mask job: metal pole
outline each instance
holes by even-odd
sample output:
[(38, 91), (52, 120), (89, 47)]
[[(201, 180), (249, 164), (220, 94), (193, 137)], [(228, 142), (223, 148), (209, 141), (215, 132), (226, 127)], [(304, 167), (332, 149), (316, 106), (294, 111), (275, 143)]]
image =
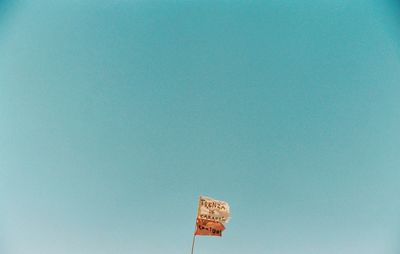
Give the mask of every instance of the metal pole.
[(196, 235), (194, 233), (193, 238), (192, 245), (191, 254), (193, 254), (194, 249), (195, 239)]

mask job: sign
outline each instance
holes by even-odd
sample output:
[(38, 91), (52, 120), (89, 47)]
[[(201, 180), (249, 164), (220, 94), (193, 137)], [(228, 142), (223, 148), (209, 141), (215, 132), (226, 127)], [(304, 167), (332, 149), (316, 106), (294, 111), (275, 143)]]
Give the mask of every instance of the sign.
[(222, 232), (225, 228), (223, 224), (222, 223), (208, 220), (200, 219), (198, 218), (196, 222), (196, 230), (194, 234), (197, 235), (217, 236), (222, 236)]
[(197, 217), (199, 219), (217, 222), (219, 222), (223, 224), (228, 222), (230, 214), (229, 212), (230, 208), (228, 203), (224, 201), (221, 201), (206, 197), (201, 196), (199, 200), (198, 214)]

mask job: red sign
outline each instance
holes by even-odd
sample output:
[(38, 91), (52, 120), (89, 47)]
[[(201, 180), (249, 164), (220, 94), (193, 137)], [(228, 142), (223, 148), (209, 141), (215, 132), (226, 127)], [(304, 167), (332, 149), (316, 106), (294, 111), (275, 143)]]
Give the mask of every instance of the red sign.
[(222, 236), (222, 232), (225, 228), (223, 224), (219, 222), (209, 220), (201, 219), (197, 218), (196, 224), (196, 228), (195, 235), (199, 235), (218, 236)]

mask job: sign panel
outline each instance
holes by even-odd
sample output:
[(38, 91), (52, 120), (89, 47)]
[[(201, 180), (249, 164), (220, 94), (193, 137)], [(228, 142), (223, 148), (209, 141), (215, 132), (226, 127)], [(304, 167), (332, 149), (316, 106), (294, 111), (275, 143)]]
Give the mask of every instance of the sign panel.
[(219, 222), (223, 224), (228, 222), (230, 214), (229, 212), (230, 210), (229, 204), (227, 202), (223, 201), (216, 200), (208, 197), (205, 197), (201, 196), (199, 200), (198, 214), (197, 217), (199, 219), (217, 222)]
[(196, 228), (195, 235), (199, 235), (216, 236), (222, 236), (222, 232), (225, 228), (223, 224), (222, 223), (208, 220), (200, 219), (198, 218), (196, 222)]

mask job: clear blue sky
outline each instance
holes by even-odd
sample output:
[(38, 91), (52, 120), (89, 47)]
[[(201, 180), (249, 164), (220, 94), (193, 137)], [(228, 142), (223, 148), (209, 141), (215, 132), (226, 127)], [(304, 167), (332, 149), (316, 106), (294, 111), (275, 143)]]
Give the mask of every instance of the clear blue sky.
[(95, 0), (21, 1), (0, 1), (0, 254), (189, 254), (198, 196), (202, 194), (228, 201), (233, 215), (222, 238), (199, 237), (195, 254), (322, 254), (397, 254), (400, 250), (400, 34), (400, 5), (393, 1), (364, 0), (360, 1), (161, 1)]

